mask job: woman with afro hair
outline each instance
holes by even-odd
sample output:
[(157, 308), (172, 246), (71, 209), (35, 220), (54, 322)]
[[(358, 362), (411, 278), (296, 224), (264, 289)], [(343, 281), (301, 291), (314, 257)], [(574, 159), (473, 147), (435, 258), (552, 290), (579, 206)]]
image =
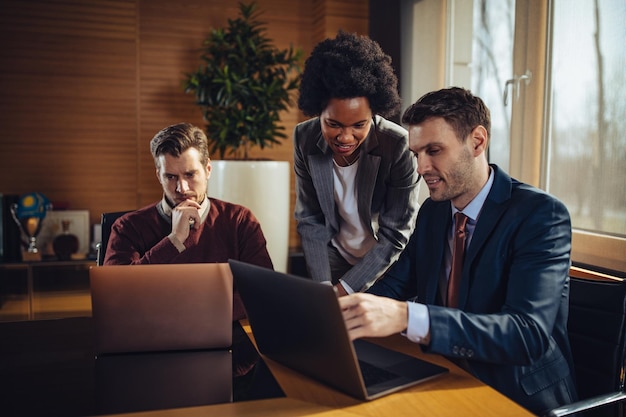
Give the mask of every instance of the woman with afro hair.
[(397, 79), (391, 66), (391, 58), (370, 38), (340, 31), (334, 39), (326, 39), (316, 46), (306, 61), (299, 91), (298, 109), (312, 118), (297, 125), (294, 131), (294, 168), (296, 176), (296, 200), (295, 216), (309, 273), (314, 280), (334, 284), (339, 295), (366, 290), (379, 278), (398, 257), (410, 238), (419, 206), (417, 200), (419, 176), (415, 157), (408, 149), (408, 133), (404, 128), (386, 119), (399, 111), (401, 101), (397, 89)]

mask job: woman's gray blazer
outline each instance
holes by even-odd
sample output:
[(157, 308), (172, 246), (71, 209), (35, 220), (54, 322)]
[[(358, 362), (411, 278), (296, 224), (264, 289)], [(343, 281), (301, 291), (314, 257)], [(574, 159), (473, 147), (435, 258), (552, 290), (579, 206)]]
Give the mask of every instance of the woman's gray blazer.
[[(377, 244), (342, 278), (354, 291), (363, 291), (375, 282), (397, 258), (406, 245), (413, 230), (418, 209), (418, 180), (416, 157), (408, 150), (408, 133), (404, 128), (379, 116), (375, 116), (368, 136), (358, 149), (360, 153), (357, 174), (358, 211), (363, 222), (377, 239)], [(305, 257), (311, 277), (317, 281), (331, 281), (328, 252), (328, 246), (339, 229), (339, 219), (335, 202), (333, 180), (333, 153), (323, 137), (319, 118), (314, 118), (297, 125), (294, 131), (294, 168), (296, 176), (296, 200), (295, 215)]]

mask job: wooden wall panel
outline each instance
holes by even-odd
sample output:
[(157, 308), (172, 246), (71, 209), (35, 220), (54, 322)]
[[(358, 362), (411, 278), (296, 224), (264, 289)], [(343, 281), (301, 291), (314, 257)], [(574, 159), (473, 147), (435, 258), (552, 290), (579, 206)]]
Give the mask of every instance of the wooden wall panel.
[(369, 2), (362, 0), (312, 0), (312, 23), (313, 27), (312, 32), (315, 43), (328, 38), (333, 38), (340, 29), (349, 32), (354, 32), (364, 35), (368, 35), (369, 21)]
[[(202, 125), (201, 115), (191, 96), (184, 94), (181, 85), (183, 74), (197, 67), (202, 40), (212, 27), (223, 25), (238, 14), (238, 2), (222, 0), (1, 0), (0, 7), (0, 123), (4, 128), (0, 137), (0, 193), (11, 194), (40, 191), (61, 207), (90, 210), (92, 223), (97, 223), (102, 212), (132, 209), (151, 203), (162, 196), (148, 147), (149, 141), (158, 130), (172, 123), (187, 121)], [(258, 0), (269, 35), (279, 47), (295, 46), (303, 49), (306, 57), (321, 36), (334, 36), (338, 28), (367, 33), (367, 2), (360, 0)], [(292, 130), (303, 117), (295, 106), (282, 119), (289, 138), (280, 145), (263, 151), (253, 150), (252, 157), (293, 161)], [(297, 248), (300, 242), (292, 219), (290, 247)], [(292, 177), (292, 208), (295, 202)]]
[(134, 2), (109, 0), (79, 1), (19, 1), (3, 0), (0, 15), (0, 121), (5, 133), (0, 136), (0, 192), (20, 194), (31, 191), (41, 191), (60, 207), (65, 205), (73, 209), (90, 209), (92, 222), (98, 222), (99, 212), (107, 209), (113, 199), (135, 204), (136, 172), (134, 168), (137, 84), (136, 79), (136, 8)]

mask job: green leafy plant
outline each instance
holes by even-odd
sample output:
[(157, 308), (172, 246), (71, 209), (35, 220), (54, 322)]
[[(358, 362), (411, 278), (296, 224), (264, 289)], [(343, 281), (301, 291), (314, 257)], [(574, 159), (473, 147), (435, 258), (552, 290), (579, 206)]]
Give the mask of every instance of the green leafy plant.
[(292, 93), (299, 88), (302, 51), (291, 46), (285, 50), (276, 48), (266, 34), (265, 23), (258, 20), (260, 14), (255, 3), (248, 4), (240, 3), (240, 17), (228, 20), (227, 28), (213, 29), (203, 43), (202, 64), (195, 72), (186, 74), (184, 86), (186, 92), (195, 94), (196, 102), (201, 108), (206, 124), (206, 133), (212, 144), (211, 152), (219, 151), (221, 158), (228, 152), (237, 159), (248, 159), (248, 149), (253, 146), (264, 148), (278, 143), (287, 137), (280, 122), (280, 112), (288, 109), (292, 102)]

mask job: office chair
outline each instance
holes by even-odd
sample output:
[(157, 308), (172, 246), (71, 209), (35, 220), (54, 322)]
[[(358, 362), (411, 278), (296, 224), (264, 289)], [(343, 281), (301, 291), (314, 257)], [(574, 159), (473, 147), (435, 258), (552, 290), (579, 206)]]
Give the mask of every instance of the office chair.
[(626, 280), (602, 281), (584, 278), (570, 277), (570, 304), (568, 330), (573, 356), (576, 380), (580, 401), (551, 410), (546, 416), (553, 417), (569, 416), (574, 414), (586, 417), (626, 417), (626, 393), (624, 389), (625, 378), (626, 320)]
[(103, 213), (101, 216), (101, 242), (97, 243), (96, 247), (97, 251), (97, 265), (102, 266), (104, 260), (112, 225), (116, 219), (129, 212), (130, 211), (118, 211), (120, 212)]

